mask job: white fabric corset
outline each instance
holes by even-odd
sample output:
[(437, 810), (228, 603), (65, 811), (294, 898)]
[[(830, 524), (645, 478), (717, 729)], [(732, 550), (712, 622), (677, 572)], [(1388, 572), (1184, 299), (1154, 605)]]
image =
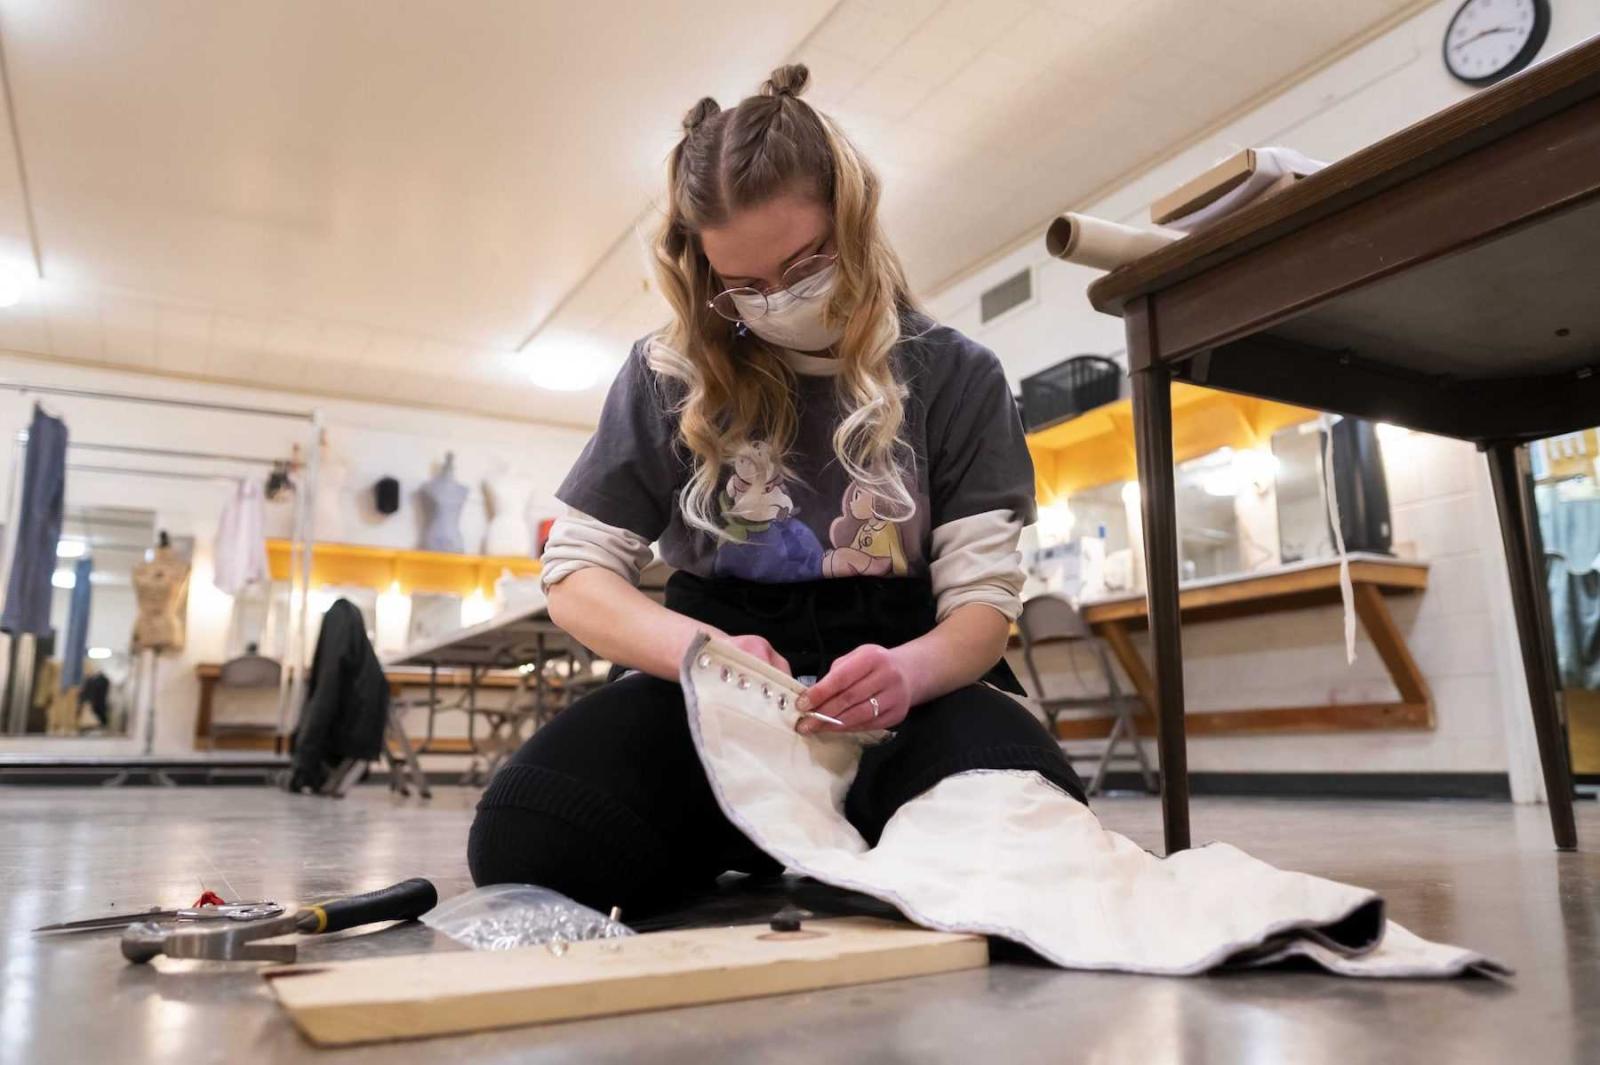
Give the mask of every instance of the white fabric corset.
[(872, 849), (846, 820), (842, 807), (864, 745), (886, 734), (797, 734), (794, 728), (800, 683), (731, 646), (703, 636), (690, 646), (680, 675), (691, 731), (714, 793), (725, 814), (761, 848), (797, 872), (892, 903), (915, 923), (938, 930), (993, 934), (1021, 943), (1062, 967), (1192, 975), (1223, 965), (1262, 965), (1304, 955), (1332, 972), (1355, 976), (1450, 976), (1469, 971), (1504, 976), (1507, 968), (1475, 952), (1424, 940), (1383, 917), (1383, 900), (1370, 890), (1272, 867), (1227, 844), (1213, 843), (1161, 859), (1101, 825), (1088, 808), (1031, 771), (973, 771), (947, 778), (897, 811)]

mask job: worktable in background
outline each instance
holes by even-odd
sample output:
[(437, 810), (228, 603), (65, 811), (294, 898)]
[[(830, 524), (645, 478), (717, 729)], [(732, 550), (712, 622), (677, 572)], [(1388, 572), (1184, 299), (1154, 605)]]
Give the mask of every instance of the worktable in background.
[[(1386, 596), (1420, 594), (1427, 586), (1427, 564), (1366, 553), (1349, 556), (1357, 616), (1395, 685), (1397, 696), (1393, 701), (1191, 712), (1185, 715), (1186, 728), (1198, 735), (1395, 729), (1428, 729), (1434, 727), (1434, 707), (1429, 689), (1385, 600)], [(1183, 623), (1187, 625), (1340, 604), (1338, 560), (1318, 560), (1276, 567), (1267, 571), (1186, 582), (1180, 586), (1179, 605)], [(1077, 605), (1082, 618), (1106, 643), (1149, 711), (1137, 718), (1143, 735), (1155, 733), (1156, 684), (1132, 634), (1148, 625), (1147, 603), (1144, 594), (1119, 594), (1083, 600)], [(1063, 719), (1057, 729), (1062, 739), (1102, 738), (1110, 731), (1111, 717)], [(1331, 627), (1327, 653), (1342, 656), (1343, 648)]]

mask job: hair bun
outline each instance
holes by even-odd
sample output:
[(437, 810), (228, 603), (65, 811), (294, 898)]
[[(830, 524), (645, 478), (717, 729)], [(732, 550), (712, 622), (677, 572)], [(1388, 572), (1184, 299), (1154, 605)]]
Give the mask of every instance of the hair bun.
[(808, 85), (810, 76), (809, 69), (803, 64), (788, 64), (775, 69), (761, 88), (761, 95), (798, 97)]
[(703, 122), (719, 113), (721, 108), (715, 99), (709, 96), (701, 99), (685, 114), (683, 121), (683, 128), (686, 133), (691, 133), (699, 127)]

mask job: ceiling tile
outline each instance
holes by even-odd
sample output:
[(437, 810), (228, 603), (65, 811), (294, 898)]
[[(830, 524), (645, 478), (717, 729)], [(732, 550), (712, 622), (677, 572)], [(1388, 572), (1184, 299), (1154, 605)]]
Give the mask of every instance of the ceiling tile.
[(1035, 68), (1049, 67), (1068, 60), (1079, 53), (1096, 34), (1096, 24), (1048, 9), (1034, 9), (995, 39), (988, 48), (991, 52)]
[(14, 306), (0, 310), (0, 347), (31, 354), (49, 356), (52, 352), (48, 324), (43, 307), (37, 301), (27, 300)]
[(808, 42), (798, 49), (792, 59), (805, 64), (812, 75), (805, 97), (812, 105), (826, 111), (838, 106), (861, 82), (871, 69), (871, 65), (819, 45)]
[(381, 374), (392, 368), (409, 367), (413, 364), (422, 339), (416, 336), (391, 330), (375, 329), (371, 339), (364, 351), (360, 365), (361, 371)]
[(903, 118), (929, 95), (936, 83), (930, 80), (906, 78), (890, 72), (886, 67), (869, 76), (845, 102), (844, 107), (848, 108), (854, 121), (864, 118), (875, 118), (889, 122), (897, 122)]
[(166, 304), (157, 307), (156, 366), (159, 370), (191, 374), (204, 372), (207, 367), (214, 314), (210, 310)]
[(894, 50), (906, 34), (906, 27), (890, 13), (875, 10), (871, 0), (842, 0), (806, 40), (806, 44), (869, 66), (877, 65)]
[(213, 323), (206, 373), (219, 377), (237, 377), (245, 368), (260, 367), (263, 363), (265, 339), (268, 323), (263, 319), (230, 314), (217, 314)]
[(154, 369), (156, 363), (155, 352), (157, 306), (152, 299), (119, 295), (105, 295), (100, 302), (100, 316), (105, 358), (114, 363)]

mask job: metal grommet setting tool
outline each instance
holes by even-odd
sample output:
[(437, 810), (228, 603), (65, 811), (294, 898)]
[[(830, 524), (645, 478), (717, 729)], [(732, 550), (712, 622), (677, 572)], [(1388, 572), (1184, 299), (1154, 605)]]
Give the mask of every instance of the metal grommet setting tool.
[(325, 934), (376, 922), (416, 919), (437, 905), (437, 892), (432, 882), (415, 877), (380, 890), (309, 906), (287, 915), (260, 921), (225, 921), (222, 927), (174, 928), (144, 921), (130, 926), (123, 934), (120, 947), (125, 958), (134, 963), (148, 962), (160, 955), (188, 959), (294, 962), (297, 951), (296, 944), (268, 944), (256, 942), (294, 933)]

